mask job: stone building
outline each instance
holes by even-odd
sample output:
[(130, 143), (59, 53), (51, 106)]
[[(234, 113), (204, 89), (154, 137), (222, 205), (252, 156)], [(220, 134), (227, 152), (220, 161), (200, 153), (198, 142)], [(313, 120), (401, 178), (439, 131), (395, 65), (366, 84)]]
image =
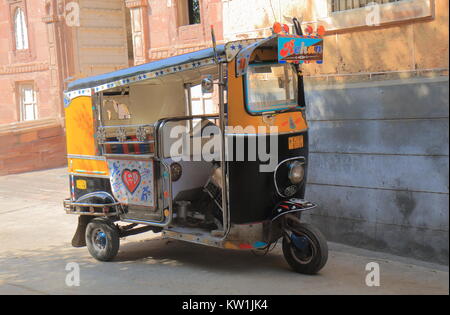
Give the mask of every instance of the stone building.
[(125, 0), (126, 5), (130, 12), (131, 20), (132, 38), (135, 64), (141, 64), (147, 62), (211, 47), (211, 25), (214, 25), (216, 37), (219, 42), (223, 38), (222, 24), (222, 0)]
[(448, 264), (449, 208), (449, 124), (448, 57), (449, 1), (443, 0), (376, 0), (377, 6), (365, 6), (372, 1), (358, 0), (229, 0), (223, 2), (225, 39), (268, 36), (274, 21), (288, 23), (291, 17), (303, 18), (303, 27), (322, 25), (326, 27), (324, 65), (306, 65), (302, 68), (307, 76), (307, 96), (311, 133), (311, 151), (307, 197), (321, 204), (320, 209), (311, 213), (307, 218), (321, 227), (330, 240), (367, 248), (371, 248)]
[[(37, 1), (24, 0), (0, 0), (0, 144), (0, 175), (59, 166), (66, 164), (63, 118), (64, 113), (62, 93), (68, 80), (107, 72), (201, 49), (211, 47), (211, 25), (214, 25), (217, 40), (222, 41), (222, 1), (218, 0), (56, 0)], [(193, 101), (197, 103), (198, 112), (193, 114), (216, 111), (211, 95), (202, 95), (197, 86), (192, 92)]]
[(67, 79), (96, 74), (115, 70), (129, 65), (125, 12), (125, 7), (122, 0), (103, 1), (99, 0), (80, 0), (76, 1), (50, 0), (43, 1), (19, 0), (0, 0), (0, 175), (60, 166), (66, 163), (63, 117), (64, 111), (62, 93)]

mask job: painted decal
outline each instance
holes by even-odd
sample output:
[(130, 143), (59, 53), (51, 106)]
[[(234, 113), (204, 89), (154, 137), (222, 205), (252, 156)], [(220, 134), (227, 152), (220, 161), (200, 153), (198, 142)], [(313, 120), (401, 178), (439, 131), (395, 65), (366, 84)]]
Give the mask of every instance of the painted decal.
[(254, 39), (240, 40), (227, 43), (225, 47), (226, 54), (226, 58), (228, 62), (232, 61), (241, 50), (246, 47), (250, 45), (260, 41), (264, 39), (262, 38), (256, 38)]
[(77, 189), (84, 190), (88, 189), (87, 188), (87, 181), (85, 180), (78, 180), (77, 179), (76, 184)]
[(304, 140), (303, 136), (293, 136), (295, 137), (290, 137), (288, 141), (289, 150), (292, 150), (302, 148), (304, 147)]
[(268, 246), (268, 244), (264, 242), (255, 242), (253, 245), (254, 248), (263, 248)]
[(108, 160), (108, 165), (111, 175), (111, 185), (114, 196), (120, 203), (128, 205), (137, 205), (151, 207), (155, 207), (154, 174), (154, 170), (153, 161), (118, 160)]
[(135, 194), (134, 193), (140, 184), (141, 182), (141, 176), (138, 170), (132, 170), (126, 169), (122, 171), (122, 180), (125, 186), (131, 194)]
[(315, 62), (320, 64), (323, 63), (323, 39), (319, 37), (315, 36), (291, 37), (280, 36), (278, 39), (278, 57), (279, 63), (304, 63)]

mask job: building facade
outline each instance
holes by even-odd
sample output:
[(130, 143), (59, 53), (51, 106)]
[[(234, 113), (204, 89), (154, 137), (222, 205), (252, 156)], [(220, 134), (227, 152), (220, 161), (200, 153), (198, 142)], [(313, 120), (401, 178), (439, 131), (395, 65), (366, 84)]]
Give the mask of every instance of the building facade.
[[(330, 240), (448, 264), (449, 206), (449, 153), (448, 58), (449, 2), (445, 0), (377, 0), (378, 5), (366, 6), (371, 1), (357, 0), (231, 0), (223, 2), (224, 18), (224, 36), (227, 40), (270, 35), (273, 21), (288, 23), (291, 17), (303, 18), (303, 27), (322, 25), (326, 27), (324, 65), (306, 65), (302, 68), (306, 76), (311, 149), (307, 197), (321, 204), (319, 209), (304, 217), (318, 225)], [(241, 10), (245, 6), (253, 10)]]
[[(211, 25), (215, 26), (216, 40), (221, 41), (223, 37), (222, 22), (222, 1), (218, 0), (67, 0), (48, 0), (42, 1), (20, 0), (0, 0), (0, 144), (0, 175), (60, 166), (66, 163), (63, 119), (64, 111), (62, 93), (67, 82), (74, 79), (111, 71), (205, 48), (211, 47)], [(198, 113), (214, 112), (213, 96), (204, 96), (197, 87), (192, 92), (194, 102), (198, 103)]]
[[(223, 43), (222, 0), (124, 0), (129, 13), (131, 30), (129, 42), (133, 50), (129, 53), (133, 56), (134, 64), (136, 65), (212, 47), (212, 37), (211, 26), (214, 26), (214, 33), (217, 43)], [(192, 88), (190, 93), (193, 105), (193, 115), (218, 113), (217, 93), (202, 95), (200, 85)]]
[(222, 0), (125, 0), (126, 6), (130, 12), (134, 60), (136, 65), (148, 62), (211, 47), (211, 25), (214, 25), (217, 42), (223, 40), (222, 17)]
[(105, 1), (87, 0), (70, 1), (58, 0), (35, 1), (27, 0), (0, 0), (0, 175), (62, 166), (66, 163), (64, 125), (63, 121), (64, 109), (62, 96), (66, 80), (115, 70), (129, 65), (125, 13), (125, 7), (122, 0)]

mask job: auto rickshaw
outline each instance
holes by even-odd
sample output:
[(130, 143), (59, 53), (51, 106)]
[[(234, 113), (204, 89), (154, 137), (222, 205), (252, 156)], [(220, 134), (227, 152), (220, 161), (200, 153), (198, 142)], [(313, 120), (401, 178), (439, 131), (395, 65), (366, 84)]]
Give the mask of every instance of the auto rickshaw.
[[(162, 233), (163, 237), (227, 249), (266, 252), (281, 239), (284, 256), (294, 271), (313, 275), (323, 268), (328, 258), (327, 242), (319, 230), (301, 220), (302, 212), (314, 209), (317, 205), (304, 199), (308, 164), (308, 127), (305, 114), (305, 95), (301, 69), (304, 63), (321, 63), (323, 56), (323, 38), (315, 35), (303, 35), (297, 22), (293, 35), (284, 26), (268, 38), (240, 40), (198, 51), (71, 82), (65, 94), (65, 108), (69, 175), (71, 197), (64, 201), (65, 212), (79, 216), (79, 224), (71, 245), (77, 247), (87, 247), (93, 257), (101, 261), (111, 261), (117, 255), (121, 238), (146, 232)], [(217, 113), (194, 115), (192, 88), (198, 86), (217, 103)]]

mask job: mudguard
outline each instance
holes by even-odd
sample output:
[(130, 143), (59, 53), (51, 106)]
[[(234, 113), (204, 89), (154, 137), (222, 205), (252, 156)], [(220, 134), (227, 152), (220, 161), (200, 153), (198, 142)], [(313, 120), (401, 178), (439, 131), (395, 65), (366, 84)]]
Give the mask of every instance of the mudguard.
[(78, 224), (77, 229), (74, 236), (72, 240), (72, 246), (76, 248), (79, 248), (87, 246), (86, 245), (85, 235), (87, 226), (88, 224), (94, 217), (90, 216), (79, 216)]
[(302, 212), (312, 210), (317, 207), (317, 205), (311, 202), (305, 200), (299, 199), (289, 199), (291, 200), (283, 201), (281, 202), (276, 205), (272, 212), (272, 222), (285, 215), (291, 213)]
[(94, 204), (101, 204), (99, 205), (106, 204), (112, 204), (116, 202), (113, 196), (107, 192), (98, 191), (100, 192), (95, 192), (87, 194), (82, 196), (76, 201), (77, 203)]

